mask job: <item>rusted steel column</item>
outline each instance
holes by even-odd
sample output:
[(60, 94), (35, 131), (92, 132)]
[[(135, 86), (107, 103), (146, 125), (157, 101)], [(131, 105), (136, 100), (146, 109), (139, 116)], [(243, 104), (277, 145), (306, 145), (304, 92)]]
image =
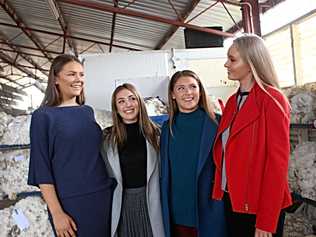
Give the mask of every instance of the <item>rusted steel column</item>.
[(242, 8), (243, 26), (245, 32), (250, 33), (254, 33), (260, 36), (261, 36), (260, 17), (260, 12), (259, 1), (257, 0), (242, 0), (240, 4), (241, 4)]
[(260, 19), (260, 10), (259, 1), (257, 0), (254, 0), (250, 1), (252, 5), (252, 15), (253, 29), (253, 33), (257, 34), (257, 35), (261, 36), (261, 32)]
[(251, 17), (252, 13), (252, 6), (249, 2), (249, 0), (243, 0), (239, 3), (241, 4), (242, 18), (242, 26), (244, 30), (244, 32), (248, 33), (252, 33), (253, 32), (252, 25), (252, 21)]

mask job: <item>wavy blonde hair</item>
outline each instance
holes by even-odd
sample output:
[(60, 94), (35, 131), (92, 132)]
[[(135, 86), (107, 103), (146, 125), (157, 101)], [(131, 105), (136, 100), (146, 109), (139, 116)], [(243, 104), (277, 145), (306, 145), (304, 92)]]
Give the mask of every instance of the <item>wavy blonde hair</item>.
[(267, 92), (266, 88), (270, 86), (277, 90), (283, 95), (285, 100), (289, 103), (287, 98), (284, 95), (280, 89), (278, 77), (274, 66), (272, 60), (271, 56), (265, 44), (264, 40), (260, 37), (254, 34), (245, 34), (238, 37), (233, 40), (233, 44), (236, 48), (240, 55), (243, 61), (249, 65), (252, 74), (254, 79), (261, 89), (267, 93), (277, 104), (280, 109), (286, 114), (283, 107), (280, 104), (271, 94)]

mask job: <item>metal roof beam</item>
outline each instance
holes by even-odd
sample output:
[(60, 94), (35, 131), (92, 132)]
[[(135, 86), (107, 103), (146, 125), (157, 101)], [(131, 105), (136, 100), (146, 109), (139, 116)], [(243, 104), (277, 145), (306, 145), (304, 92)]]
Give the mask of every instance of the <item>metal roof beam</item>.
[[(39, 48), (23, 45), (22, 45), (11, 43), (10, 44), (6, 42), (0, 42), (0, 46), (2, 44), (11, 46), (9, 45), (11, 45), (15, 47), (27, 49), (36, 51), (40, 51), (40, 49), (37, 49)], [(53, 54), (60, 54), (63, 52), (59, 52), (50, 50), (44, 50), (47, 52)], [(39, 57), (42, 57), (47, 58), (44, 56), (39, 55)], [(1, 22), (0, 24), (1, 26)]]
[[(262, 4), (259, 4), (259, 12), (260, 14), (260, 10), (262, 14), (266, 12), (267, 11), (285, 0), (268, 0)], [(243, 28), (244, 21), (246, 21), (247, 20), (243, 18), (243, 19), (229, 29), (228, 28), (227, 32), (234, 33), (238, 31), (242, 26)], [(238, 4), (241, 5), (243, 4)], [(225, 2), (227, 2), (226, 0)]]
[[(64, 35), (56, 32), (54, 32), (42, 30), (37, 29), (28, 27), (19, 27), (15, 25), (6, 23), (0, 22), (0, 25), (3, 25), (9, 27), (18, 28), (22, 28), (28, 31), (31, 31), (46, 34), (51, 35), (64, 37), (62, 36)], [(82, 41), (94, 43), (102, 45), (110, 45), (110, 44), (103, 41), (100, 41), (83, 38), (82, 37), (70, 36), (67, 35), (66, 38), (70, 38)], [(137, 49), (120, 45), (114, 44), (113, 43), (113, 47), (115, 47), (130, 50), (135, 51), (139, 51), (141, 50)], [(46, 51), (48, 51), (47, 49)]]
[(1, 83), (0, 82), (0, 87), (4, 90), (9, 92), (16, 93), (21, 95), (25, 95), (26, 97), (27, 93), (25, 91), (17, 89), (17, 88)]
[[(36, 54), (23, 52), (23, 55), (32, 56), (41, 58), (45, 58), (46, 60), (46, 57), (45, 56)], [(2, 51), (14, 53), (17, 53), (16, 50), (9, 48), (11, 49), (7, 48), (4, 48), (0, 47), (1, 52)], [(1, 45), (1, 41), (0, 43)]]
[(224, 3), (235, 6), (239, 6), (240, 7), (241, 6), (239, 2), (227, 0), (219, 0), (223, 3)]
[[(20, 66), (15, 64), (14, 59), (11, 58), (7, 55), (0, 51), (0, 57), (4, 62), (13, 66), (30, 77), (35, 79), (36, 80), (40, 82), (47, 82), (45, 81), (41, 78), (36, 75), (30, 71)], [(40, 90), (43, 88), (39, 88)]]
[(36, 37), (29, 31), (24, 28), (26, 25), (21, 18), (17, 15), (15, 11), (9, 4), (7, 0), (0, 0), (0, 5), (16, 24), (33, 43), (40, 49), (41, 49), (42, 54), (46, 56), (48, 58), (46, 59), (52, 60), (52, 57), (42, 49), (44, 49), (44, 47)]
[(4, 90), (6, 89), (1, 88), (1, 84), (0, 87), (0, 96), (2, 96), (10, 99), (14, 99), (18, 100), (23, 101), (23, 99), (22, 95), (17, 95), (9, 91)]
[(23, 87), (23, 85), (17, 82), (17, 81), (10, 78), (6, 75), (3, 75), (0, 71), (0, 78), (8, 81), (17, 85), (18, 86)]
[(17, 47), (12, 44), (8, 38), (4, 33), (0, 31), (0, 37), (7, 42), (9, 47), (11, 48), (19, 55), (25, 60), (31, 64), (45, 75), (48, 76), (48, 73), (38, 64), (29, 56), (27, 55)]
[(230, 37), (234, 36), (233, 34), (203, 27), (195, 25), (189, 24), (184, 23), (180, 21), (161, 17), (144, 13), (136, 11), (128, 10), (129, 9), (116, 8), (104, 3), (93, 2), (85, 0), (57, 0), (60, 2), (66, 3), (74, 5), (88, 8), (101, 11), (116, 13), (148, 20), (172, 25), (180, 27), (184, 27), (195, 30), (204, 32), (223, 36)]
[[(110, 52), (112, 51), (112, 47), (114, 39), (114, 35), (116, 20), (116, 14), (118, 13), (113, 13), (112, 18), (111, 34), (109, 49), (109, 53)], [(113, 0), (114, 7), (116, 7), (117, 9), (118, 5), (118, 0)]]
[[(167, 33), (166, 33), (155, 47), (157, 50), (161, 49), (175, 33), (179, 28), (179, 26), (171, 26)], [(181, 14), (182, 22), (186, 22), (185, 21), (193, 11), (197, 5), (200, 1), (201, 0), (192, 0), (194, 1), (190, 1), (190, 2), (187, 6), (183, 14)]]
[[(49, 5), (55, 17), (58, 21), (61, 28), (64, 33), (64, 36), (65, 40), (66, 40), (69, 47), (73, 52), (76, 55), (74, 56), (78, 56), (78, 52), (76, 43), (75, 42), (72, 38), (66, 37), (65, 36), (70, 35), (71, 35), (71, 30), (69, 25), (66, 20), (64, 13), (59, 3), (54, 0), (48, 0)], [(54, 13), (56, 11), (59, 13)], [(55, 10), (52, 9), (55, 8)], [(55, 15), (56, 14), (58, 15)]]

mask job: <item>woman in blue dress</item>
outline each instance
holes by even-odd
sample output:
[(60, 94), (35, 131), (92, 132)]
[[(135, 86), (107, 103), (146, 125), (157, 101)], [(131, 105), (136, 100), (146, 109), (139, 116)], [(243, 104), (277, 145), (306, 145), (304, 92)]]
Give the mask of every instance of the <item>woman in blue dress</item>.
[(169, 83), (168, 95), (169, 105), (169, 121), (165, 122), (162, 128), (160, 152), (161, 158), (161, 189), (163, 218), (166, 237), (226, 237), (226, 228), (224, 214), (224, 207), (221, 201), (212, 200), (210, 190), (211, 190), (214, 171), (214, 165), (212, 157), (212, 146), (216, 131), (218, 118), (210, 108), (205, 90), (198, 76), (194, 72), (187, 70), (176, 72), (172, 77)]
[(92, 236), (97, 237), (107, 237), (110, 233), (110, 217), (112, 190), (112, 179), (108, 176), (105, 165), (99, 151), (102, 140), (102, 132), (95, 120), (93, 111), (91, 107), (84, 105), (85, 100), (83, 88), (84, 82), (83, 66), (77, 58), (71, 55), (60, 55), (53, 60), (48, 77), (48, 84), (41, 107), (35, 111), (32, 116), (30, 132), (31, 149), (28, 184), (38, 186), (48, 206), (49, 216), (56, 236), (61, 237), (77, 236), (82, 237)]

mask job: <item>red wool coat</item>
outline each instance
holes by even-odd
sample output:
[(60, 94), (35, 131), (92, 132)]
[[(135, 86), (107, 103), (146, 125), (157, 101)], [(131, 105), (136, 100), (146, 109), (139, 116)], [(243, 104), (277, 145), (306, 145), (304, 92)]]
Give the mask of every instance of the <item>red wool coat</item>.
[(218, 130), (213, 149), (213, 156), (216, 167), (215, 176), (215, 182), (212, 197), (219, 200), (223, 198), (223, 192), (221, 188), (222, 156), (222, 144), (221, 135), (225, 129), (231, 125), (232, 120), (234, 120), (233, 124), (230, 129), (230, 136), (227, 142), (225, 152), (227, 184), (231, 199), (233, 211), (243, 213), (256, 214), (256, 227), (263, 230), (275, 233), (280, 212), (281, 209), (291, 205), (291, 198), (288, 183), (288, 164), (290, 152), (289, 129), (289, 107), (288, 103), (282, 94), (274, 88), (270, 87), (266, 88), (267, 93), (255, 83), (245, 102), (237, 114), (236, 94), (230, 97), (226, 105)]

